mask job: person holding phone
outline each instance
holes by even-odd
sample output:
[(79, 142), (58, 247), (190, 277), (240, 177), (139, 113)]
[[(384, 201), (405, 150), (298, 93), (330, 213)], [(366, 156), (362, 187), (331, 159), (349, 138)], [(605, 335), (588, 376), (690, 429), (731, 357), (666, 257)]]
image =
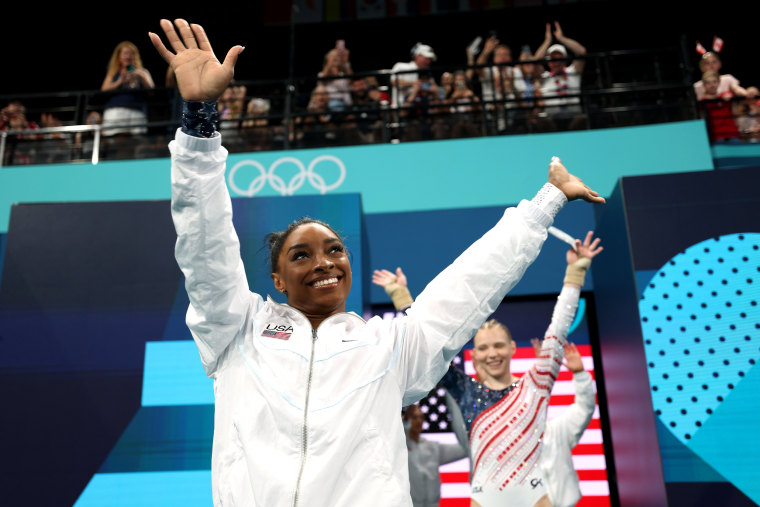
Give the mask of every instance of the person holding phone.
[(328, 94), (328, 108), (332, 111), (343, 111), (352, 105), (351, 88), (351, 81), (349, 77), (353, 74), (349, 56), (349, 50), (346, 49), (345, 40), (336, 40), (336, 47), (327, 52), (324, 58), (323, 68), (318, 74), (318, 78), (336, 77), (332, 79), (319, 79), (317, 84), (326, 87)]
[[(133, 42), (123, 41), (116, 46), (108, 63), (106, 75), (101, 86), (101, 91), (108, 92), (119, 92), (110, 94), (104, 106), (102, 124), (104, 128), (101, 135), (112, 136), (119, 134), (141, 134), (146, 132), (147, 114), (147, 106), (145, 97), (142, 90), (155, 88), (155, 84), (150, 73), (143, 65), (138, 48)], [(118, 125), (122, 128), (107, 128), (111, 125)]]

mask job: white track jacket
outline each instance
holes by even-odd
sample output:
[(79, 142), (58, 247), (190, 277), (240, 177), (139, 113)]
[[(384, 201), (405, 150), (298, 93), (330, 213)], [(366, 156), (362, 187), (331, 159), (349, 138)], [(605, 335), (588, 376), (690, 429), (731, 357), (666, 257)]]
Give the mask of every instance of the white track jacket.
[(426, 395), (445, 373), (452, 358), (473, 335), (537, 256), (555, 215), (567, 200), (557, 188), (547, 183), (533, 199), (506, 210), (504, 217), (428, 285), (405, 316), (390, 321), (375, 317), (367, 322), (352, 312), (330, 316), (315, 330), (300, 311), (264, 298), (249, 289), (232, 220), (231, 200), (224, 179), (227, 151), (221, 145), (221, 135), (210, 139), (192, 137), (178, 131), (170, 146), (172, 158), (172, 214), (178, 237), (175, 254), (184, 275), (190, 303), (186, 318), (207, 375), (214, 379), (215, 419), (212, 460), (213, 501), (216, 506), (274, 507), (283, 506), (312, 507), (411, 506), (405, 436), (400, 415), (402, 408)]

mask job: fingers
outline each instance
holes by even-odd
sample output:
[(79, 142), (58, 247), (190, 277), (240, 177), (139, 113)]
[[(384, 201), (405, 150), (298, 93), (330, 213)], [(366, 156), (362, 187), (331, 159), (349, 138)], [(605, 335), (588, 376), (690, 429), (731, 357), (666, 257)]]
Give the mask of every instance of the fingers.
[(149, 37), (153, 45), (156, 49), (160, 55), (166, 62), (170, 64), (172, 59), (174, 58), (174, 54), (167, 50), (163, 43), (158, 35), (152, 32), (149, 32)]
[(160, 24), (165, 34), (170, 45), (175, 52), (176, 53), (180, 52), (186, 49), (184, 45), (176, 31), (172, 22), (166, 19), (161, 19)]
[[(582, 245), (584, 250), (588, 250), (593, 248), (591, 246), (593, 235), (593, 231), (588, 231), (583, 241)], [(597, 237), (597, 241), (598, 243), (598, 239)]]
[(189, 24), (186, 20), (180, 18), (180, 19), (175, 20), (175, 24), (179, 29), (180, 35), (185, 47), (189, 49), (197, 49), (198, 45), (194, 34), (192, 29)]
[(211, 45), (205, 32), (201, 25), (196, 24), (192, 24), (190, 27), (195, 36), (198, 45), (201, 50), (213, 52)]
[(396, 272), (396, 276), (400, 277), (403, 276), (404, 276), (404, 274), (401, 268), (402, 267), (397, 267)]
[(606, 201), (604, 198), (599, 196), (598, 192), (594, 191), (589, 187), (584, 185), (586, 188), (586, 193), (584, 198), (587, 202), (598, 203), (605, 203)]
[(245, 48), (239, 45), (236, 45), (228, 51), (226, 56), (222, 65), (226, 69), (234, 75), (234, 68), (238, 58)]

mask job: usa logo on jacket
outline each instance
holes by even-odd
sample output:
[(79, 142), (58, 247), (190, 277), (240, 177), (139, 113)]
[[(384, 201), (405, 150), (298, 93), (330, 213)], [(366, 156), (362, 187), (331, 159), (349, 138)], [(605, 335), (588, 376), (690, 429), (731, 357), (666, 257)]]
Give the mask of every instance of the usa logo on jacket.
[(266, 329), (262, 332), (261, 336), (266, 337), (274, 338), (284, 340), (288, 340), (293, 332), (293, 327), (289, 325), (277, 324), (267, 324)]

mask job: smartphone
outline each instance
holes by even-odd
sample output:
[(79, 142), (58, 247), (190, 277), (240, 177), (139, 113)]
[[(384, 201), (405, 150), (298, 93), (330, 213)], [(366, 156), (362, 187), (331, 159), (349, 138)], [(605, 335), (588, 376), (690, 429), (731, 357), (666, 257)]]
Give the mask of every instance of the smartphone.
[(474, 55), (475, 54), (479, 52), (482, 41), (483, 40), (481, 36), (477, 36), (471, 43), (469, 47), (468, 48), (469, 53)]

